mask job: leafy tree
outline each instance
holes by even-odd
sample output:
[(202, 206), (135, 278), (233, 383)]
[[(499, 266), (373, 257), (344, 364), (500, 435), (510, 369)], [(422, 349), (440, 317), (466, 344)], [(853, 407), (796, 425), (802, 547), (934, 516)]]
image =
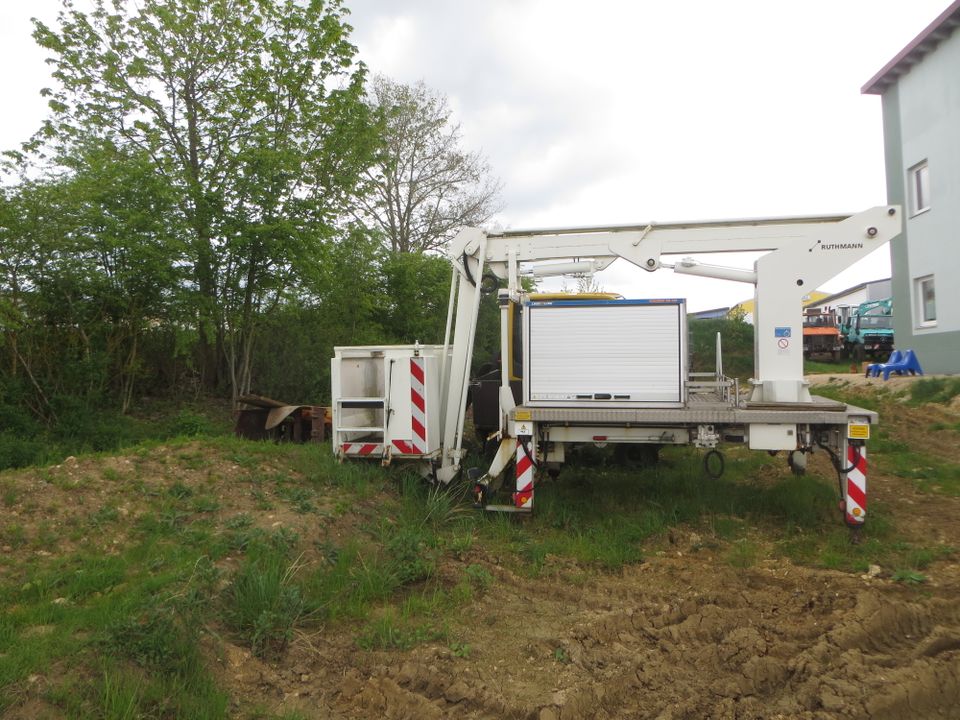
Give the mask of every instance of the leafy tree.
[(381, 232), (394, 252), (424, 252), (443, 248), (459, 227), (466, 225), (477, 226), (486, 222), (499, 210), (498, 195), (501, 187), (481, 154), (465, 152), (461, 147), (460, 126), (454, 123), (445, 97), (420, 83), (410, 86), (396, 83), (382, 76), (373, 78), (368, 103), (378, 112), (383, 123), (383, 146), (375, 164), (367, 172), (367, 191), (361, 199), (362, 220)]
[(446, 320), (451, 278), (451, 268), (445, 258), (417, 253), (392, 254), (384, 261), (383, 269), (387, 302), (382, 307), (381, 323), (385, 334), (395, 342), (410, 343), (417, 341), (428, 344), (442, 342)]
[(716, 352), (716, 337), (719, 332), (721, 336), (724, 372), (728, 376), (746, 379), (752, 376), (754, 371), (754, 326), (744, 321), (743, 315), (716, 319), (693, 319), (689, 320), (690, 350), (692, 370), (700, 372), (709, 372), (715, 370)]
[(108, 395), (119, 397), (124, 412), (130, 404), (137, 380), (144, 374), (143, 340), (154, 324), (171, 321), (180, 281), (182, 246), (168, 221), (171, 208), (165, 184), (153, 171), (149, 158), (137, 153), (125, 153), (108, 143), (94, 143), (62, 163), (75, 169), (63, 174), (25, 182), (5, 192), (0, 212), (0, 237), (6, 250), (0, 262), (0, 353), (4, 363), (1, 372), (11, 384), (28, 381), (27, 403), (42, 420), (56, 419), (52, 400), (59, 396), (100, 399)]
[(354, 63), (355, 48), (349, 43), (339, 1), (308, 0), (93, 0), (94, 11), (85, 14), (66, 0), (55, 30), (35, 20), (35, 40), (49, 51), (59, 89), (48, 91), (53, 114), (28, 150), (52, 146), (63, 152), (88, 138), (102, 138), (150, 157), (154, 173), (167, 183), (185, 239), (184, 263), (190, 272), (189, 285), (204, 382), (208, 388), (229, 384), (235, 398), (249, 388), (255, 335), (262, 315), (281, 300), (303, 265), (313, 263), (316, 247), (331, 235), (335, 218), (343, 214), (375, 146), (363, 93), (364, 69)]

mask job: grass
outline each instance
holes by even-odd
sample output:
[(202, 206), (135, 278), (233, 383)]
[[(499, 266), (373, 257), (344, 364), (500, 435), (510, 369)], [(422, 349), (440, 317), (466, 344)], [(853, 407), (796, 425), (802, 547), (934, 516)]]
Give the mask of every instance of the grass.
[[(876, 461), (883, 472), (912, 481), (917, 488), (925, 492), (938, 493), (956, 497), (960, 496), (960, 465), (914, 447), (906, 439), (893, 435), (883, 421), (884, 417), (892, 417), (903, 412), (903, 405), (918, 406), (930, 401), (947, 402), (960, 393), (960, 378), (934, 378), (918, 380), (909, 385), (908, 389), (896, 393), (883, 388), (878, 389), (868, 395), (854, 392), (850, 388), (833, 384), (817, 386), (817, 394), (870, 409), (880, 413), (881, 423), (876, 429), (868, 446), (872, 462)], [(953, 425), (936, 424), (929, 428), (934, 432), (955, 430)], [(953, 444), (953, 438), (944, 438), (943, 442)]]
[(735, 568), (745, 569), (754, 566), (762, 553), (761, 548), (755, 543), (747, 539), (740, 539), (731, 545), (725, 556), (725, 561)]
[[(0, 715), (26, 697), (31, 674), (47, 674), (51, 681), (45, 698), (68, 716), (110, 718), (159, 717), (224, 718), (232, 714), (206, 649), (225, 637), (269, 661), (280, 660), (299, 636), (340, 628), (363, 650), (398, 651), (426, 643), (444, 645), (455, 658), (471, 658), (470, 639), (456, 631), (459, 619), (493, 602), (497, 580), (485, 558), (493, 556), (510, 571), (532, 577), (555, 574), (571, 585), (636, 564), (668, 545), (674, 528), (682, 527), (700, 536), (691, 552), (714, 550), (721, 561), (744, 571), (769, 558), (787, 558), (800, 564), (860, 573), (877, 563), (897, 582), (922, 584), (932, 563), (953, 555), (952, 548), (907, 543), (894, 525), (888, 508), (872, 502), (870, 523), (862, 544), (852, 546), (836, 510), (836, 478), (790, 475), (783, 460), (737, 447), (725, 448), (727, 474), (716, 480), (705, 479), (696, 449), (664, 448), (659, 466), (624, 469), (607, 453), (591, 449), (566, 466), (558, 482), (544, 482), (536, 488), (536, 516), (525, 524), (508, 515), (476, 513), (469, 508), (464, 485), (431, 488), (410, 473), (361, 463), (337, 464), (325, 447), (243, 442), (227, 437), (140, 444), (122, 473), (79, 461), (111, 490), (75, 512), (42, 507), (16, 474), (0, 477), (0, 502), (20, 515), (0, 524), (0, 541), (13, 550), (3, 561), (0, 601), (7, 610), (0, 618)], [(921, 456), (882, 425), (871, 443), (871, 458), (924, 486), (952, 493), (953, 467)], [(79, 491), (51, 468), (30, 476), (68, 499)], [(302, 529), (337, 525), (338, 531), (306, 538), (267, 514), (296, 519)], [(229, 476), (230, 493), (220, 491), (217, 478)], [(893, 400), (881, 394), (875, 401), (880, 408)], [(569, 661), (561, 647), (556, 662)], [(229, 495), (243, 499), (241, 510)]]
[(804, 359), (804, 374), (845, 374), (851, 372), (851, 367), (854, 367), (853, 372), (859, 372), (859, 364), (851, 360), (839, 360), (835, 362), (831, 361), (816, 360)]
[[(152, 401), (142, 406), (137, 414), (123, 415), (115, 408), (76, 406), (67, 398), (61, 398), (67, 405), (58, 412), (59, 424), (47, 427), (29, 420), (17, 435), (11, 430), (0, 430), (0, 469), (28, 467), (34, 465), (59, 463), (69, 456), (97, 452), (115, 452), (159, 439), (166, 440), (177, 438), (220, 437), (230, 434), (232, 422), (229, 411), (224, 405), (216, 405), (209, 402), (186, 405), (169, 401)], [(105, 475), (109, 480), (114, 472), (107, 470)], [(1, 411), (11, 406), (0, 406)], [(17, 417), (23, 417), (18, 408)]]
[(919, 405), (926, 403), (936, 403), (947, 404), (960, 394), (960, 377), (938, 378), (920, 379), (910, 384), (909, 389), (910, 404)]
[(408, 650), (413, 647), (428, 642), (445, 642), (449, 636), (449, 631), (445, 628), (437, 628), (427, 621), (414, 621), (402, 613), (398, 613), (392, 609), (388, 609), (382, 614), (370, 621), (366, 627), (357, 637), (358, 646), (367, 650)]
[(288, 552), (274, 544), (260, 545), (248, 556), (225, 592), (225, 616), (229, 625), (258, 657), (278, 657), (292, 639), (294, 630), (305, 613), (305, 603), (301, 587), (296, 582), (297, 573), (302, 569), (301, 558), (290, 559)]

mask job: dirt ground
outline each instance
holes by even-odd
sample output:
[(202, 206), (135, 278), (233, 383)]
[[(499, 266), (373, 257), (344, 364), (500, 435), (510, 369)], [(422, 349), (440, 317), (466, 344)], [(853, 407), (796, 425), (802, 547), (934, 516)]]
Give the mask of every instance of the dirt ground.
[(235, 647), (225, 658), (224, 676), (239, 692), (272, 696), (283, 708), (300, 708), (307, 717), (344, 718), (662, 718), (960, 718), (960, 603), (956, 600), (959, 575), (955, 566), (939, 566), (922, 594), (883, 578), (801, 569), (778, 561), (738, 572), (711, 556), (678, 550), (628, 569), (621, 576), (575, 584), (561, 570), (554, 579), (530, 581), (499, 569), (495, 589), (471, 611), (471, 652), (468, 658), (455, 657), (447, 647), (423, 646), (406, 653), (368, 653), (355, 650), (348, 638), (314, 644), (304, 637), (283, 668), (266, 667)]
[[(439, 572), (460, 578), (466, 565), (482, 565), (494, 578), (486, 592), (465, 606), (452, 631), (467, 644), (456, 651), (448, 642), (421, 645), (409, 651), (367, 651), (356, 646), (356, 629), (343, 625), (299, 634), (280, 661), (265, 663), (223, 637), (208, 637), (205, 648), (238, 716), (248, 716), (251, 706), (303, 718), (529, 718), (533, 720), (570, 720), (576, 718), (771, 718), (853, 718), (890, 719), (960, 718), (960, 566), (951, 558), (925, 568), (926, 582), (917, 586), (894, 581), (891, 568), (874, 567), (862, 575), (803, 567), (782, 559), (762, 561), (748, 568), (736, 568), (693, 531), (680, 529), (647, 550), (645, 560), (614, 574), (590, 571), (565, 558), (548, 557), (545, 571), (533, 580), (508, 569), (517, 566), (476, 545), (458, 560), (447, 560)], [(960, 498), (922, 493), (905, 480), (874, 471), (869, 477), (871, 499), (882, 502), (909, 537), (928, 544), (939, 542), (960, 548)], [(958, 422), (960, 408), (936, 406), (893, 420), (911, 442), (931, 442), (911, 418), (934, 416)], [(290, 513), (263, 521), (293, 525), (309, 540), (305, 516)], [(960, 448), (939, 445), (938, 453), (960, 465)], [(814, 468), (829, 476), (826, 458), (813, 456)], [(7, 717), (31, 717), (29, 703)], [(867, 382), (858, 375), (834, 376), (855, 383)], [(886, 386), (910, 381), (899, 377)]]
[(954, 564), (942, 564), (931, 570), (929, 583), (920, 592), (884, 577), (812, 570), (775, 560), (746, 570), (733, 569), (713, 556), (681, 549), (654, 557), (617, 575), (580, 581), (575, 570), (558, 567), (554, 578), (529, 580), (497, 567), (494, 558), (473, 557), (491, 563), (498, 581), (485, 598), (466, 611), (471, 651), (468, 658), (457, 657), (445, 646), (423, 646), (406, 653), (370, 653), (357, 650), (349, 637), (301, 640), (280, 669), (264, 666), (240, 648), (231, 648), (224, 660), (224, 677), (240, 695), (273, 697), (280, 708), (300, 708), (308, 718), (538, 718), (542, 720), (577, 718), (960, 718), (960, 573)]
[[(960, 566), (948, 559), (926, 569), (927, 583), (917, 587), (893, 581), (890, 568), (873, 567), (863, 576), (797, 566), (785, 560), (770, 560), (746, 569), (737, 569), (703, 546), (695, 533), (678, 531), (668, 546), (618, 574), (586, 574), (573, 563), (555, 557), (537, 580), (516, 575), (480, 548), (462, 562), (483, 564), (496, 578), (488, 592), (465, 611), (461, 620), (471, 651), (462, 658), (445, 645), (424, 645), (405, 653), (359, 651), (348, 634), (301, 637), (281, 667), (265, 666), (237, 647), (223, 657), (223, 678), (240, 697), (255, 694), (274, 699), (277, 708), (301, 710), (307, 718), (527, 718), (547, 720), (582, 718), (860, 718), (885, 719), (960, 718)], [(923, 495), (902, 479), (875, 472), (869, 478), (871, 497), (882, 502), (918, 542), (941, 542), (960, 547), (960, 498)], [(939, 406), (917, 412), (960, 419), (958, 410)], [(900, 418), (905, 435), (920, 440), (924, 432)], [(940, 453), (960, 463), (960, 448), (948, 447)], [(853, 384), (867, 383), (860, 375), (836, 376)], [(909, 383), (909, 378), (895, 378), (886, 387)], [(827, 476), (826, 459), (813, 457)]]

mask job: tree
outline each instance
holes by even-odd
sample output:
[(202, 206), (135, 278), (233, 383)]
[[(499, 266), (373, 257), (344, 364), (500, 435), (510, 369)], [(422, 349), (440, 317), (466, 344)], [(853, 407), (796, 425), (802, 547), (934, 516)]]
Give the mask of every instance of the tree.
[(363, 98), (364, 68), (356, 64), (339, 0), (103, 0), (93, 0), (94, 10), (89, 15), (74, 9), (70, 0), (64, 0), (57, 30), (35, 21), (34, 39), (50, 52), (59, 89), (48, 93), (53, 114), (28, 150), (52, 144), (63, 153), (79, 141), (98, 137), (145, 154), (168, 186), (186, 236), (186, 254), (204, 384), (214, 388), (228, 383), (235, 398), (249, 388), (254, 337), (263, 312), (287, 293), (301, 265), (312, 262), (317, 245), (330, 236), (335, 219), (343, 214), (372, 155), (375, 140)]
[(442, 249), (459, 227), (467, 225), (477, 226), (486, 222), (499, 210), (498, 199), (501, 185), (491, 174), (489, 165), (482, 155), (461, 150), (460, 126), (453, 122), (446, 98), (420, 83), (410, 86), (396, 83), (382, 76), (373, 79), (368, 102), (383, 122), (382, 148), (376, 162), (367, 173), (368, 190), (361, 199), (362, 220), (380, 231), (394, 252), (422, 252)]
[(23, 402), (42, 420), (55, 420), (54, 399), (70, 395), (78, 402), (98, 402), (108, 396), (119, 398), (122, 411), (128, 410), (138, 380), (144, 375), (144, 339), (154, 325), (170, 323), (181, 285), (182, 243), (169, 222), (171, 207), (165, 184), (153, 173), (150, 159), (138, 153), (124, 153), (108, 143), (88, 145), (75, 157), (62, 159), (71, 171), (23, 182), (17, 187), (6, 188), (0, 203), (0, 243), (5, 249), (0, 262), (0, 380), (24, 385)]

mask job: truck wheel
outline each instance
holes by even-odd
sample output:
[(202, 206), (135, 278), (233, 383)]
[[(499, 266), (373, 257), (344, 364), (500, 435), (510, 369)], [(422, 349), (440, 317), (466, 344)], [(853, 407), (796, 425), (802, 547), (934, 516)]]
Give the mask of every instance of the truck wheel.
[(614, 457), (621, 464), (628, 466), (646, 467), (653, 466), (659, 463), (659, 451), (661, 446), (657, 444), (644, 444), (618, 444), (614, 451)]
[(801, 476), (806, 475), (807, 459), (806, 454), (798, 450), (794, 450), (787, 454), (787, 462), (789, 467), (794, 475)]
[(641, 454), (643, 465), (649, 467), (659, 464), (660, 458), (660, 445), (654, 444), (645, 444), (641, 446), (643, 449)]
[(853, 346), (853, 350), (852, 355), (854, 360), (859, 363), (865, 359), (865, 350), (863, 345), (858, 344)]

